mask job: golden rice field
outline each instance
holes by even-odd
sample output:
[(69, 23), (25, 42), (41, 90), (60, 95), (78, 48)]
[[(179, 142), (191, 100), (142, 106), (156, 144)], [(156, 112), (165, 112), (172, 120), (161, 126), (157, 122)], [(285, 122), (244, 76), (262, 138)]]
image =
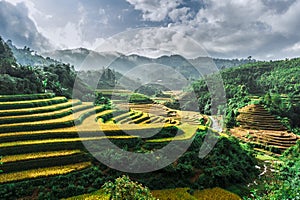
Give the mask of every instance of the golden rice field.
[(18, 172), (10, 173), (1, 173), (0, 176), (0, 183), (4, 183), (8, 182), (17, 181), (28, 179), (43, 177), (66, 174), (74, 171), (81, 170), (90, 166), (91, 166), (91, 162), (84, 162), (82, 163), (78, 163), (69, 165), (53, 167), (30, 170)]
[[(98, 106), (94, 107), (76, 112), (73, 114), (70, 113), (69, 115), (59, 118), (52, 119), (46, 120), (34, 121), (17, 123), (9, 124), (4, 124), (0, 125), (0, 129), (5, 127), (6, 128), (20, 127), (28, 125), (49, 125), (59, 123), (67, 122), (71, 122), (79, 118), (79, 117), (87, 112), (91, 112), (98, 108), (100, 108), (103, 106)], [(79, 105), (74, 107), (75, 109), (86, 105)], [(49, 115), (49, 113), (45, 114), (45, 113), (42, 115)], [(36, 116), (40, 114), (38, 114), (33, 115)], [(25, 116), (21, 116), (25, 118), (26, 118), (26, 116)], [(27, 116), (28, 117), (30, 117), (31, 116)]]
[(76, 154), (81, 152), (81, 150), (65, 150), (63, 151), (42, 152), (32, 153), (16, 155), (5, 156), (1, 158), (1, 162), (5, 163), (10, 162), (20, 161), (24, 160), (35, 159), (41, 158), (54, 157), (70, 155)]
[[(145, 138), (143, 142), (155, 143), (168, 142), (174, 140), (187, 140), (192, 138), (197, 129), (204, 130), (208, 127), (200, 125), (199, 118), (204, 117), (197, 113), (188, 113), (181, 111), (174, 111), (160, 105), (153, 104), (153, 109), (150, 104), (144, 105), (131, 105), (131, 108), (126, 111), (118, 112), (118, 108), (111, 110), (104, 110), (102, 106), (95, 106), (91, 103), (77, 100), (67, 100), (63, 97), (55, 97), (51, 98), (41, 95), (41, 99), (37, 99), (9, 102), (0, 102), (0, 120), (22, 120), (22, 122), (14, 123), (0, 123), (0, 130), (4, 128), (9, 131), (0, 131), (0, 140), (5, 141), (0, 143), (0, 151), (9, 152), (1, 158), (4, 167), (7, 164), (22, 165), (23, 162), (35, 162), (36, 166), (42, 160), (48, 163), (54, 158), (56, 162), (50, 166), (11, 171), (6, 171), (0, 174), (0, 183), (16, 182), (31, 179), (66, 174), (84, 169), (94, 165), (87, 158), (79, 161), (75, 159), (77, 155), (85, 157), (83, 153), (86, 150), (78, 146), (83, 141), (94, 141), (106, 139), (122, 139), (126, 140), (138, 138), (141, 136), (131, 135), (118, 135), (118, 133), (129, 131), (152, 132), (149, 130), (159, 130), (163, 128), (176, 127), (183, 133), (177, 136), (168, 138), (149, 139)], [(204, 191), (197, 191), (192, 195), (188, 193), (189, 188), (175, 188), (177, 189), (159, 190), (152, 191), (153, 195), (160, 200), (168, 199), (172, 200), (183, 199), (220, 199), (239, 199), (232, 194), (217, 188), (210, 191), (210, 193), (217, 193), (217, 196), (210, 196)], [(110, 199), (100, 190), (94, 193), (79, 196), (69, 199)], [(107, 136), (88, 135), (88, 133), (96, 133), (100, 130), (104, 132)], [(78, 137), (78, 132), (87, 133), (86, 137)], [(60, 164), (62, 158), (66, 160), (73, 158), (72, 160)], [(175, 116), (169, 116), (168, 112), (175, 112)], [(55, 149), (46, 149), (51, 146), (55, 147)], [(52, 126), (46, 129), (41, 126)], [(15, 104), (19, 108), (12, 108)], [(29, 127), (35, 127), (32, 131)], [(27, 127), (26, 131), (23, 127)], [(13, 132), (14, 128), (18, 128)]]
[[(173, 189), (155, 190), (151, 191), (153, 197), (159, 200), (240, 200), (242, 199), (238, 196), (232, 193), (227, 191), (220, 188), (207, 189), (203, 190), (198, 190), (194, 191), (191, 195), (189, 192), (190, 188), (177, 188)], [(98, 191), (88, 194), (81, 195), (69, 198), (66, 200), (109, 200), (109, 195), (105, 194), (103, 190), (98, 190)]]
[[(20, 163), (28, 161), (33, 162), (38, 166), (39, 160), (44, 160), (63, 157), (66, 159), (70, 156), (81, 153), (84, 149), (77, 148), (79, 143), (83, 141), (88, 141), (101, 140), (105, 138), (114, 139), (130, 139), (140, 137), (132, 135), (116, 135), (116, 133), (137, 130), (143, 132), (176, 126), (185, 133), (174, 138), (166, 138), (154, 140), (145, 139), (145, 142), (166, 142), (170, 140), (180, 140), (189, 139), (193, 136), (199, 125), (190, 125), (185, 123), (181, 124), (179, 119), (167, 117), (168, 109), (155, 105), (154, 110), (162, 115), (144, 112), (152, 108), (150, 104), (142, 111), (142, 106), (137, 106), (137, 110), (131, 109), (127, 111), (119, 112), (116, 110), (103, 110), (103, 106), (94, 106), (90, 103), (77, 100), (68, 100), (63, 97), (56, 97), (42, 96), (36, 95), (37, 99), (25, 100), (33, 97), (25, 97), (24, 101), (17, 99), (22, 97), (15, 98), (16, 100), (9, 102), (4, 101), (0, 102), (0, 121), (4, 122), (0, 126), (0, 140), (5, 141), (0, 143), (0, 151), (9, 153), (1, 158), (4, 166), (8, 163)], [(60, 174), (65, 174), (74, 171), (84, 169), (92, 164), (89, 162), (82, 162), (71, 165), (64, 164), (47, 168), (39, 168), (30, 170), (13, 172), (5, 171), (0, 176), (1, 183)], [(97, 133), (100, 129), (108, 136), (98, 136), (96, 135), (79, 138), (77, 132)], [(51, 145), (56, 148), (51, 150), (47, 149)], [(13, 120), (21, 120), (22, 122), (13, 123)], [(106, 117), (105, 123), (101, 118)], [(75, 142), (77, 146), (72, 147)], [(10, 121), (7, 124), (5, 120)], [(17, 104), (17, 108), (13, 107)], [(42, 128), (46, 126), (50, 128)], [(69, 149), (65, 149), (67, 145)], [(9, 96), (4, 97), (9, 99)], [(22, 151), (25, 147), (25, 152)], [(108, 134), (113, 133), (113, 135)]]
[(232, 193), (227, 191), (220, 188), (213, 188), (211, 189), (207, 189), (199, 191), (195, 191), (194, 195), (197, 199), (206, 200), (241, 200), (241, 198), (235, 194)]
[(29, 109), (28, 108), (12, 109), (6, 109), (8, 110), (3, 109), (2, 108), (0, 112), (1, 116), (9, 116), (13, 115), (13, 116), (22, 114), (39, 113), (48, 112), (54, 110), (54, 111), (65, 108), (72, 107), (72, 105), (76, 105), (81, 104), (81, 101), (79, 100), (68, 100), (68, 101), (63, 103), (50, 105), (46, 106), (37, 107), (33, 107)]
[(30, 103), (43, 103), (43, 102), (45, 103), (57, 100), (67, 101), (68, 100), (64, 97), (53, 97), (55, 98), (47, 99), (38, 99), (32, 100), (16, 101), (12, 101), (0, 102), (0, 106), (11, 105), (24, 105)]

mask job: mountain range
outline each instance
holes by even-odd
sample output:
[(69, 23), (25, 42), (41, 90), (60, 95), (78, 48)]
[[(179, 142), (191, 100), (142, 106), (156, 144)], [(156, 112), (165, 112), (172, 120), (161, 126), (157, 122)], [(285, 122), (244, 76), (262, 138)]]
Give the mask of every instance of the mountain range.
[(151, 58), (138, 55), (134, 54), (130, 55), (125, 55), (121, 53), (117, 52), (98, 52), (82, 48), (77, 49), (72, 49), (58, 50), (50, 52), (43, 53), (43, 56), (52, 58), (56, 60), (74, 65), (75, 69), (80, 70), (96, 70), (108, 67), (113, 69), (121, 73), (125, 73), (137, 66), (142, 65), (151, 64), (155, 63), (156, 64), (168, 66), (174, 68), (187, 77), (194, 77), (197, 73), (194, 66), (195, 62), (198, 67), (207, 68), (208, 65), (215, 65), (219, 69), (228, 68), (255, 61), (248, 59), (222, 59), (206, 57), (200, 57), (193, 59), (187, 59), (179, 55), (172, 55), (168, 56), (164, 55), (160, 57), (156, 58)]

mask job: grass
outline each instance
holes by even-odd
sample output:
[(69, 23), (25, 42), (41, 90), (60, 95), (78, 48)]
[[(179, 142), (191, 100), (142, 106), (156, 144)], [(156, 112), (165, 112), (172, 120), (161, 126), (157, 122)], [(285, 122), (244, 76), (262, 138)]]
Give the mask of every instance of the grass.
[(36, 107), (28, 109), (29, 108), (18, 109), (0, 110), (0, 115), (1, 117), (6, 116), (13, 116), (24, 115), (41, 113), (54, 111), (62, 109), (71, 107), (77, 105), (81, 104), (81, 101), (79, 100), (70, 100), (67, 102), (56, 104), (50, 105), (48, 106)]
[(129, 114), (131, 115), (123, 119), (118, 121), (118, 123), (123, 124), (123, 123), (127, 123), (142, 116), (143, 114), (143, 112), (139, 111), (135, 111), (137, 112), (133, 112), (133, 114)]
[(134, 113), (133, 111), (129, 111), (129, 112), (116, 116), (112, 118), (114, 121), (119, 122), (119, 121), (124, 119), (130, 116), (131, 115), (135, 114)]
[(91, 162), (81, 162), (83, 163), (78, 163), (69, 165), (52, 167), (46, 168), (42, 168), (31, 170), (17, 172), (2, 174), (0, 174), (0, 183), (4, 183), (23, 180), (49, 176), (65, 174), (69, 173), (74, 171), (81, 170), (90, 166), (91, 166)]
[(56, 95), (52, 93), (42, 93), (40, 94), (27, 94), (11, 95), (0, 95), (0, 102), (14, 101), (29, 100), (39, 99), (52, 98)]
[(213, 188), (211, 189), (207, 189), (199, 191), (200, 190), (198, 190), (194, 192), (194, 196), (198, 199), (205, 200), (242, 200), (239, 196), (235, 194), (228, 191), (224, 190), (220, 188)]
[(164, 118), (159, 116), (151, 116), (150, 119), (146, 120), (140, 123), (143, 124), (147, 124), (162, 123), (164, 120)]
[(74, 126), (74, 120), (76, 120), (76, 124), (80, 124), (85, 118), (103, 109), (103, 106), (98, 106), (85, 110), (83, 110), (76, 112), (72, 115), (71, 114), (61, 118), (45, 120), (41, 121), (25, 122), (20, 123), (8, 124), (0, 125), (0, 133), (14, 132), (31, 130), (43, 130), (59, 128), (71, 127)]
[[(149, 129), (161, 129), (165, 127), (176, 127), (175, 125), (167, 123), (159, 123), (143, 124), (149, 117), (148, 113), (137, 111), (120, 112), (113, 116), (114, 110), (103, 110), (104, 106), (93, 107), (91, 103), (82, 103), (79, 101), (71, 101), (49, 105), (48, 99), (36, 99), (38, 100), (22, 101), (38, 107), (6, 110), (0, 110), (0, 120), (7, 120), (28, 119), (34, 122), (29, 122), (25, 121), (20, 123), (4, 124), (0, 125), (0, 138), (3, 139), (0, 145), (1, 150), (6, 151), (6, 155), (0, 161), (6, 163), (8, 168), (14, 169), (10, 173), (0, 174), (0, 182), (8, 182), (61, 174), (68, 173), (72, 171), (83, 169), (91, 164), (75, 158), (74, 161), (64, 162), (64, 166), (59, 167), (58, 165), (63, 164), (59, 157), (65, 157), (66, 161), (70, 157), (79, 156), (81, 141), (86, 141), (101, 140), (106, 138), (121, 142), (131, 141), (138, 137), (130, 135), (124, 135), (128, 130), (128, 133), (138, 133), (143, 134), (151, 131)], [(194, 134), (199, 126), (184, 124), (178, 126), (186, 133), (180, 136), (153, 140), (150, 142), (166, 142), (172, 140), (183, 140), (192, 138)], [(78, 132), (77, 128), (84, 133), (87, 132), (86, 136), (80, 138), (74, 134)], [(107, 136), (100, 136), (93, 134), (100, 131), (100, 127)], [(29, 163), (32, 167), (24, 168), (24, 166), (17, 167), (21, 163)], [(103, 123), (102, 120), (96, 121), (96, 118), (107, 118), (109, 123)], [(52, 120), (53, 115), (61, 115), (59, 114), (67, 115)], [(126, 124), (114, 124), (114, 121), (121, 120)], [(164, 121), (165, 117), (159, 117), (159, 121)], [(46, 116), (52, 119), (40, 120)], [(32, 166), (30, 162), (36, 162), (37, 165)], [(128, 124), (129, 121), (138, 123), (136, 124)], [(69, 112), (73, 110), (76, 111), (73, 115)], [(56, 100), (62, 100), (62, 98), (51, 98)], [(73, 102), (78, 106), (71, 107)], [(77, 126), (74, 126), (74, 121), (78, 122)], [(53, 164), (46, 164), (46, 160)], [(38, 165), (39, 161), (45, 165)], [(77, 162), (86, 163), (81, 165)], [(69, 163), (78, 163), (73, 165)], [(55, 163), (51, 162), (55, 159)], [(31, 170), (33, 168), (37, 169)]]
[(28, 160), (35, 159), (44, 158), (55, 157), (71, 155), (76, 154), (82, 152), (79, 150), (67, 150), (65, 151), (61, 151), (43, 152), (31, 153), (27, 154), (23, 154), (7, 156), (2, 157), (1, 162), (5, 163), (12, 162)]
[(105, 193), (103, 190), (98, 190), (94, 192), (93, 193), (81, 195), (73, 197), (67, 198), (67, 200), (109, 200), (110, 195), (106, 194)]
[(192, 138), (195, 134), (198, 128), (198, 126), (196, 125), (182, 124), (178, 126), (176, 126), (184, 132), (184, 134), (177, 136), (173, 138), (163, 138), (157, 139), (147, 140), (147, 142), (156, 143), (165, 142), (169, 142), (175, 140), (187, 140)]
[(53, 134), (59, 133), (63, 134), (72, 133), (77, 133), (77, 131), (76, 127), (68, 127), (66, 128), (60, 128), (49, 130), (44, 130), (30, 131), (16, 132), (8, 133), (4, 133), (0, 134), (0, 138), (11, 137), (17, 136), (34, 135)]
[(135, 130), (139, 130), (156, 129), (160, 129), (164, 127), (172, 127), (175, 125), (162, 123), (157, 123), (155, 124), (102, 124), (100, 125), (100, 129), (104, 131), (118, 131)]
[(151, 191), (152, 195), (156, 198), (160, 200), (196, 200), (198, 199), (188, 193), (189, 188), (177, 188), (173, 189), (157, 190), (155, 190)]
[(151, 118), (150, 117), (148, 113), (142, 113), (142, 116), (139, 117), (131, 121), (129, 121), (129, 123), (138, 124), (142, 123), (142, 122), (147, 120)]
[(53, 97), (55, 98), (47, 99), (37, 99), (33, 100), (17, 101), (4, 102), (0, 102), (0, 106), (1, 110), (10, 109), (28, 108), (30, 108), (40, 106), (44, 106), (61, 103), (69, 101), (64, 97)]
[(74, 112), (82, 111), (83, 110), (89, 108), (91, 108), (91, 105), (82, 104), (80, 105), (76, 105), (72, 107), (61, 109), (56, 111), (52, 111), (43, 113), (39, 113), (24, 115), (14, 116), (10, 116), (0, 117), (0, 124), (20, 123), (26, 122), (30, 122), (47, 120), (61, 118), (70, 115)]
[[(242, 199), (238, 196), (232, 193), (227, 191), (220, 188), (207, 189), (203, 190), (196, 190), (193, 195), (188, 192), (191, 189), (187, 188), (173, 188), (175, 189), (155, 190), (151, 191), (152, 195), (157, 199), (162, 200), (240, 200)], [(68, 198), (65, 200), (109, 200), (110, 195), (103, 193), (105, 192), (101, 189), (91, 193)]]
[(133, 92), (129, 90), (115, 89), (105, 89), (101, 90), (96, 90), (97, 92), (101, 92), (103, 94), (109, 94), (116, 93), (129, 94), (133, 93)]
[(56, 143), (60, 143), (77, 142), (84, 141), (101, 140), (106, 138), (113, 139), (126, 139), (135, 138), (135, 136), (101, 136), (97, 137), (93, 137), (77, 138), (60, 138), (54, 139), (36, 140), (21, 141), (2, 143), (0, 144), (0, 148), (13, 147), (27, 145), (34, 145), (43, 144)]
[(258, 154), (254, 157), (257, 157), (255, 158), (261, 161), (277, 161), (279, 160), (273, 157), (265, 154), (261, 155), (263, 154)]

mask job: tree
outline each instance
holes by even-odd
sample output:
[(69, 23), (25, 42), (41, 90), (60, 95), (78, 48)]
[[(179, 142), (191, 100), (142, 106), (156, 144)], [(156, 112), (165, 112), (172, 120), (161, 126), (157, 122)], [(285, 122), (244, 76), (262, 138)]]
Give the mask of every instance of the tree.
[[(275, 177), (268, 184), (267, 182), (263, 191), (254, 190), (251, 199), (259, 199), (263, 200), (276, 199), (299, 199), (300, 193), (300, 174), (299, 170), (300, 166), (300, 141), (298, 141), (296, 145), (292, 147), (285, 151), (281, 158), (282, 164), (279, 165), (279, 172), (275, 174)], [(246, 199), (250, 200), (250, 198)]]
[(102, 187), (104, 190), (106, 194), (110, 194), (110, 200), (155, 200), (150, 191), (147, 187), (144, 187), (140, 184), (136, 182), (131, 181), (129, 177), (124, 175), (123, 176), (116, 179), (114, 183), (110, 182), (110, 181), (105, 183)]

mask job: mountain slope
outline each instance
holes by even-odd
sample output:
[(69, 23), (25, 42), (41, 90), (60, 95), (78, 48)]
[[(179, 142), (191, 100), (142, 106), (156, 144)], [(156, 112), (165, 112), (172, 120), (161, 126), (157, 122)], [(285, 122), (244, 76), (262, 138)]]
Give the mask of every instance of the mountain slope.
[(59, 62), (49, 57), (44, 58), (43, 56), (39, 55), (34, 51), (30, 49), (31, 48), (25, 46), (23, 49), (20, 49), (13, 45), (12, 41), (10, 40), (9, 40), (5, 43), (7, 43), (18, 63), (24, 66), (48, 66), (52, 64), (59, 64)]
[[(179, 55), (163, 56), (156, 58), (151, 58), (145, 57), (138, 55), (124, 55), (120, 53), (116, 52), (111, 52), (101, 53), (86, 49), (82, 48), (77, 49), (69, 49), (43, 53), (43, 55), (53, 58), (60, 61), (74, 65), (76, 69), (85, 70), (96, 70), (100, 69), (104, 67), (109, 67), (121, 73), (124, 73), (132, 69), (137, 66), (155, 63), (168, 66), (176, 70), (187, 78), (198, 78), (200, 74), (195, 71), (193, 65), (195, 63), (211, 63), (211, 58), (207, 57), (199, 57), (195, 59), (191, 59), (189, 60)], [(243, 59), (240, 60), (236, 59), (232, 60), (226, 59), (213, 59), (213, 63), (220, 69), (223, 68), (227, 68), (251, 62), (255, 60)], [(206, 65), (204, 65), (203, 70), (205, 70)]]

